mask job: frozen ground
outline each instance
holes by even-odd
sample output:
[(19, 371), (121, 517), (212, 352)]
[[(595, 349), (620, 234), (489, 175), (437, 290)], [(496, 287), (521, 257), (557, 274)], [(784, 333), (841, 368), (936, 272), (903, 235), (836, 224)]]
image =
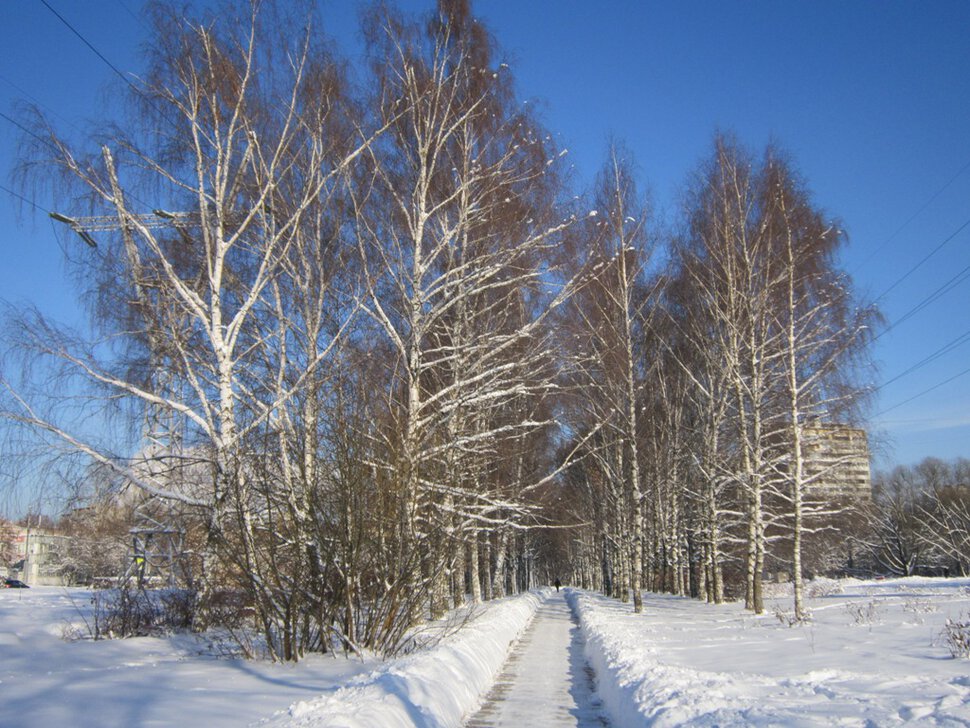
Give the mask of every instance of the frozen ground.
[[(965, 617), (970, 609), (970, 579), (905, 579), (871, 582), (823, 582), (810, 584), (812, 621), (803, 626), (787, 627), (788, 596), (768, 600), (767, 614), (756, 618), (736, 604), (714, 606), (687, 599), (646, 594), (644, 614), (634, 616), (630, 606), (580, 591), (567, 592), (585, 628), (578, 631), (561, 599), (548, 591), (493, 602), (476, 610), (474, 619), (432, 649), (386, 663), (315, 656), (294, 667), (215, 658), (207, 644), (191, 637), (67, 643), (61, 634), (88, 605), (89, 591), (48, 588), (0, 591), (0, 726), (240, 726), (449, 727), (473, 716), (467, 725), (543, 728), (558, 720), (566, 725), (659, 726), (970, 725), (970, 660), (952, 658), (940, 635), (947, 618)], [(597, 694), (591, 693), (585, 655), (597, 674)], [(498, 680), (482, 712), (475, 715), (497, 676)]]
[(630, 606), (587, 593), (573, 592), (568, 596), (578, 607), (587, 638), (586, 651), (599, 679), (599, 694), (610, 711), (614, 726), (820, 726), (824, 725), (885, 726), (907, 723), (951, 726), (970, 725), (970, 661), (952, 658), (940, 635), (947, 618), (964, 617), (970, 604), (970, 580), (909, 579), (866, 582), (820, 582), (809, 585), (812, 622), (790, 628), (783, 621), (790, 608), (790, 598), (769, 599), (765, 616), (756, 617), (735, 604), (716, 606), (672, 596), (646, 595), (644, 614), (633, 615)]
[(80, 612), (90, 610), (90, 590), (37, 587), (30, 589), (0, 589), (0, 725), (9, 728), (93, 727), (202, 726), (243, 726), (299, 700), (315, 696), (375, 667), (376, 661), (366, 662), (315, 655), (295, 667), (213, 657), (208, 644), (187, 635), (161, 639), (139, 638), (126, 640), (66, 642), (62, 637), (65, 628), (80, 621)]

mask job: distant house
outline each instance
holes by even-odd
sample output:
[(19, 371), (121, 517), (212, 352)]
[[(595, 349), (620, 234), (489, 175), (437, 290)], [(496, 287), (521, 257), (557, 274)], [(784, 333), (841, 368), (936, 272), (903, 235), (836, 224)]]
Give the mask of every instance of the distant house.
[(807, 426), (804, 430), (805, 440), (805, 473), (807, 481), (806, 496), (812, 499), (863, 502), (871, 500), (872, 494), (869, 451), (866, 430), (842, 425), (832, 424)]

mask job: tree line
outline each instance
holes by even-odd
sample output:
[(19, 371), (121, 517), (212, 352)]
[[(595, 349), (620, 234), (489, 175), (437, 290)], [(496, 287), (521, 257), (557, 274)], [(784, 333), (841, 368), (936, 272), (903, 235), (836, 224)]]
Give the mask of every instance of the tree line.
[(949, 462), (929, 456), (914, 466), (897, 466), (890, 471), (877, 474), (874, 484), (875, 507), (871, 515), (871, 528), (865, 535), (865, 544), (873, 555), (879, 570), (900, 576), (925, 575), (970, 576), (970, 461), (961, 457)]
[(7, 312), (9, 340), (0, 415), (79, 468), (82, 491), (116, 504), (121, 490), (145, 512), (178, 524), (185, 546), (184, 580), (194, 595), (193, 626), (216, 623), (240, 594), (273, 659), (292, 660), (334, 644), (391, 653), (406, 646), (410, 627), (465, 601), (496, 598), (559, 577), (640, 602), (644, 587), (720, 601), (736, 593), (760, 613), (766, 569), (792, 574), (797, 615), (801, 618), (805, 547), (836, 526), (838, 505), (819, 497), (808, 455), (825, 426), (858, 421), (868, 347), (878, 313), (859, 302), (836, 260), (846, 233), (818, 207), (786, 154), (771, 145), (758, 155), (723, 134), (690, 179), (677, 227), (667, 235), (654, 228), (628, 152), (614, 143), (592, 188), (578, 195), (553, 137), (517, 92), (495, 39), (463, 0), (443, 1), (424, 17), (409, 17), (382, 3), (363, 15), (366, 62), (354, 67), (337, 54), (315, 15), (275, 3), (230, 3), (217, 12), (188, 15), (165, 2), (147, 6), (154, 33), (124, 119), (72, 144), (35, 110), (21, 169), (26, 185), (49, 184), (63, 219), (80, 234), (68, 258), (91, 323), (89, 332), (68, 331), (35, 310)]

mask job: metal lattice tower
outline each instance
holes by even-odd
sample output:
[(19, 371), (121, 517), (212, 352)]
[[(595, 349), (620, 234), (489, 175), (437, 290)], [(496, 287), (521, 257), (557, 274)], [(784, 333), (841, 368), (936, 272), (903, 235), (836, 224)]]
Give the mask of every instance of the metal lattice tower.
[[(152, 579), (160, 579), (169, 587), (187, 583), (189, 577), (185, 555), (185, 530), (177, 527), (173, 504), (156, 497), (150, 497), (135, 508), (135, 524), (129, 531), (132, 541), (131, 556), (122, 580), (126, 585), (135, 579), (140, 590)], [(98, 248), (92, 232), (129, 231), (134, 224), (148, 229), (175, 228), (185, 237), (186, 229), (201, 224), (200, 213), (173, 212), (157, 209), (150, 213), (127, 213), (123, 219), (113, 215), (71, 217), (55, 212), (50, 213), (50, 218), (68, 225), (90, 248)], [(151, 474), (172, 482), (178, 479), (181, 468), (177, 465), (167, 465), (164, 461), (177, 459), (182, 450), (183, 434), (173, 412), (157, 405), (146, 408), (143, 430), (146, 447), (145, 466), (153, 470), (160, 467), (160, 471)], [(152, 388), (159, 393), (168, 391), (173, 385), (170, 369), (160, 360), (151, 365)]]

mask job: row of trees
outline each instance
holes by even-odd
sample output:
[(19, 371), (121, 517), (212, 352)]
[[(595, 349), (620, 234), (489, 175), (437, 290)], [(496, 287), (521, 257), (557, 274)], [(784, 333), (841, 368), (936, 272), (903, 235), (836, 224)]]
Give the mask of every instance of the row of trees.
[(504, 595), (560, 574), (640, 602), (640, 587), (700, 594), (716, 602), (740, 584), (750, 609), (762, 610), (761, 578), (772, 557), (789, 565), (800, 614), (803, 540), (825, 516), (815, 513), (805, 455), (813, 425), (848, 419), (861, 391), (851, 379), (875, 314), (858, 306), (834, 259), (844, 234), (819, 211), (784, 156), (772, 148), (758, 159), (724, 136), (691, 185), (680, 231), (657, 259), (628, 154), (614, 146), (593, 191), (576, 199), (559, 171), (563, 153), (514, 92), (512, 78), (487, 31), (462, 0), (451, 0), (424, 19), (411, 19), (381, 4), (364, 18), (367, 66), (359, 86), (318, 30), (313, 13), (291, 16), (281, 3), (241, 3), (193, 20), (164, 4), (150, 5), (154, 43), (125, 124), (103, 127), (89, 142), (71, 146), (38, 113), (25, 166), (29, 180), (55, 180), (57, 206), (75, 205), (67, 221), (89, 245), (73, 262), (93, 323), (91, 338), (60, 328), (37, 311), (17, 312), (8, 323), (27, 367), (4, 380), (2, 416), (79, 460), (93, 485), (133, 489), (165, 507), (186, 537), (198, 628), (215, 618), (228, 593), (244, 593), (273, 658), (291, 660), (339, 640), (351, 648), (400, 649), (412, 624), (461, 602)]
[[(793, 574), (796, 614), (802, 617), (802, 553), (805, 536), (831, 524), (833, 503), (812, 486), (832, 473), (806, 468), (807, 453), (825, 438), (821, 423), (850, 422), (863, 390), (851, 380), (862, 360), (876, 314), (853, 301), (850, 281), (837, 270), (835, 256), (845, 237), (837, 224), (823, 217), (785, 157), (772, 147), (757, 159), (728, 137), (716, 139), (714, 155), (696, 174), (686, 201), (683, 227), (670, 246), (671, 264), (661, 277), (650, 279), (644, 273), (645, 246), (636, 242), (640, 227), (624, 211), (631, 208), (629, 184), (617, 166), (601, 187), (615, 191), (607, 204), (607, 234), (615, 251), (597, 275), (602, 287), (592, 305), (580, 298), (576, 303), (590, 332), (590, 355), (601, 367), (584, 369), (599, 386), (583, 386), (583, 403), (574, 410), (577, 432), (603, 425), (588, 456), (572, 468), (571, 486), (597, 514), (583, 539), (585, 580), (624, 596), (646, 575), (650, 587), (722, 601), (726, 583), (742, 585), (746, 605), (758, 613), (763, 609), (762, 579), (767, 566)], [(591, 414), (590, 406), (612, 415)], [(602, 574), (589, 573), (596, 562)]]
[(875, 503), (871, 528), (864, 541), (874, 555), (880, 570), (903, 576), (927, 574), (970, 576), (970, 462), (962, 458), (949, 462), (934, 458), (927, 458), (915, 466), (899, 466), (887, 473), (879, 473), (875, 481)]
[[(155, 41), (128, 123), (98, 133), (92, 153), (71, 146), (38, 114), (25, 167), (33, 180), (57, 177), (57, 203), (89, 204), (101, 217), (64, 217), (91, 247), (77, 263), (97, 339), (88, 342), (30, 310), (11, 320), (29, 376), (5, 386), (4, 416), (94, 464), (91, 477), (169, 504), (191, 546), (198, 627), (205, 627), (228, 589), (245, 591), (274, 658), (293, 659), (338, 637), (348, 646), (396, 650), (415, 621), (440, 614), (468, 591), (477, 599), (535, 583), (528, 528), (539, 523), (538, 496), (555, 479), (548, 442), (555, 436), (552, 399), (560, 372), (551, 320), (575, 286), (561, 266), (563, 234), (576, 220), (559, 204), (558, 151), (536, 120), (516, 100), (507, 68), (496, 61), (493, 40), (461, 1), (417, 21), (380, 6), (364, 20), (370, 74), (360, 88), (351, 87), (347, 66), (333, 56), (310, 14), (290, 17), (283, 5), (239, 3), (217, 16), (188, 19), (170, 5), (150, 5)], [(105, 404), (116, 419), (91, 428)]]

